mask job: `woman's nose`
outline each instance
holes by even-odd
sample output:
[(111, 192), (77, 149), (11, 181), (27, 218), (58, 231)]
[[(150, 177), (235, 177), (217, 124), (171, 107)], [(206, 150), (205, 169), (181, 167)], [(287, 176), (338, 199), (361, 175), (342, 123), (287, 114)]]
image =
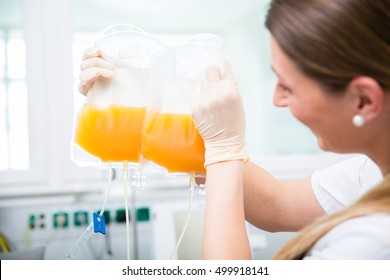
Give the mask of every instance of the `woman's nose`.
[(274, 106), (279, 107), (288, 107), (288, 94), (280, 90), (276, 89), (275, 88), (273, 98), (273, 102)]

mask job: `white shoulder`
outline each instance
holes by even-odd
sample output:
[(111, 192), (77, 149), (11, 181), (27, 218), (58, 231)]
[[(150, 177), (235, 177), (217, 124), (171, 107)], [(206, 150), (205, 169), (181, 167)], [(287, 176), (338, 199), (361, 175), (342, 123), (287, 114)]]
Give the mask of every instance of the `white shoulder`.
[(363, 194), (383, 180), (383, 177), (378, 166), (366, 156), (360, 155), (316, 171), (311, 175), (311, 182), (313, 191), (322, 208), (329, 214), (340, 210), (351, 204), (359, 198)]

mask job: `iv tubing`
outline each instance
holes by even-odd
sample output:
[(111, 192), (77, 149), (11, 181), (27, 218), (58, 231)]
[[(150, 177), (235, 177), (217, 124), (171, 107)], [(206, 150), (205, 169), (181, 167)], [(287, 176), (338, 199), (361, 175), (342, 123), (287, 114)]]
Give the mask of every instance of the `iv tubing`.
[[(68, 252), (67, 259), (73, 259), (75, 256), (85, 244), (93, 234), (94, 233), (93, 228), (93, 223), (92, 221), (89, 225), (76, 242), (73, 246)], [(101, 211), (100, 211), (98, 219), (103, 215), (108, 198), (110, 193), (113, 174), (111, 162), (109, 162), (108, 188), (103, 204)]]
[(102, 208), (99, 214), (99, 218), (100, 217), (103, 215), (108, 198), (110, 193), (112, 180), (113, 174), (113, 172), (111, 162), (109, 162), (109, 173), (108, 178), (109, 176), (108, 183), (108, 189), (103, 203)]
[[(131, 187), (132, 195), (131, 208), (131, 212), (129, 213), (134, 213), (133, 215), (133, 219), (131, 219), (131, 226), (133, 234), (132, 235), (132, 245), (133, 243), (132, 251), (131, 253), (134, 260), (138, 260), (138, 245), (137, 224), (137, 219), (136, 198), (136, 192), (137, 188), (133, 184), (129, 184)], [(139, 176), (140, 172), (140, 168), (138, 168), (137, 175), (137, 180), (142, 177)], [(132, 170), (131, 169), (131, 174), (130, 178), (134, 178)], [(141, 179), (135, 183), (138, 185), (138, 183), (142, 184)]]
[(126, 226), (126, 230), (127, 250), (127, 260), (130, 260), (130, 240), (129, 221), (128, 198), (128, 194), (127, 189), (128, 189), (127, 185), (128, 181), (128, 162), (126, 161), (125, 160), (123, 164), (124, 186), (125, 206)]
[(79, 238), (74, 245), (69, 251), (67, 257), (67, 259), (73, 259), (75, 256), (86, 243), (92, 235), (93, 233), (93, 224), (92, 221), (89, 225)]
[(176, 253), (178, 249), (186, 231), (190, 218), (191, 214), (193, 197), (193, 193), (195, 181), (195, 174), (192, 172), (190, 175), (190, 198), (189, 203), (187, 216), (184, 227), (178, 240), (175, 248), (170, 257), (170, 260), (172, 260)]

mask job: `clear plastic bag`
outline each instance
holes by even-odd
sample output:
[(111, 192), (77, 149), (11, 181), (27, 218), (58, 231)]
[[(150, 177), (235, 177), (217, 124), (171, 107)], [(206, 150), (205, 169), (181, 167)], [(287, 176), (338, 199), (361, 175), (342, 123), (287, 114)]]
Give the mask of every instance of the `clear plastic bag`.
[(104, 58), (111, 61), (114, 65), (115, 76), (109, 80), (98, 79), (89, 93), (82, 108), (78, 113), (75, 122), (72, 157), (78, 164), (115, 163), (138, 163), (142, 142), (142, 135), (146, 112), (148, 96), (150, 89), (150, 62), (155, 54), (167, 46), (153, 36), (134, 26), (120, 24), (109, 27), (103, 32), (103, 36), (95, 42), (95, 46), (101, 50)]
[(165, 49), (153, 58), (151, 65), (151, 101), (145, 125), (145, 132), (142, 150), (143, 157), (163, 167), (170, 173), (195, 172), (204, 173), (204, 143), (194, 125), (191, 112), (191, 104), (194, 97), (199, 94), (201, 81), (205, 79), (205, 68), (213, 63), (223, 68), (224, 59), (222, 50), (217, 37), (210, 34), (201, 34), (190, 39), (184, 44)]
[[(124, 177), (124, 191), (126, 215), (127, 241), (127, 258), (130, 259), (130, 237), (127, 194), (129, 177), (128, 169), (136, 169), (136, 176), (130, 176), (130, 181), (135, 180), (133, 191), (141, 185), (143, 180), (141, 159), (145, 158), (147, 162), (155, 163), (158, 168), (176, 174), (181, 173), (190, 174), (190, 194), (188, 214), (185, 225), (171, 257), (174, 257), (184, 235), (190, 217), (194, 185), (194, 172), (204, 173), (204, 143), (194, 125), (191, 113), (191, 104), (194, 97), (199, 94), (201, 81), (204, 80), (205, 70), (208, 65), (215, 64), (223, 68), (223, 54), (216, 36), (207, 34), (195, 36), (182, 45), (170, 47), (139, 28), (127, 25), (114, 25), (105, 30), (102, 37), (94, 43), (102, 52), (104, 57), (114, 64), (115, 77), (110, 80), (97, 80), (88, 95), (83, 106), (78, 113), (75, 119), (72, 150), (72, 158), (78, 165), (106, 165), (110, 171), (108, 185), (107, 200), (111, 184), (113, 165), (118, 164), (123, 167)], [(73, 258), (92, 235), (92, 223), (69, 251), (68, 258)], [(98, 217), (103, 217), (104, 205)], [(133, 221), (135, 235), (135, 218)]]

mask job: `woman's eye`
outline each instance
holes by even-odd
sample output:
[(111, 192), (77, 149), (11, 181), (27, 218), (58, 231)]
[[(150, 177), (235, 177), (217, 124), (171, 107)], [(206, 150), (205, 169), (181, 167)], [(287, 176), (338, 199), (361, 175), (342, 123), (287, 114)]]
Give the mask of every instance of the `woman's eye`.
[(290, 92), (290, 89), (282, 84), (279, 83), (279, 88), (284, 92)]

